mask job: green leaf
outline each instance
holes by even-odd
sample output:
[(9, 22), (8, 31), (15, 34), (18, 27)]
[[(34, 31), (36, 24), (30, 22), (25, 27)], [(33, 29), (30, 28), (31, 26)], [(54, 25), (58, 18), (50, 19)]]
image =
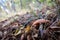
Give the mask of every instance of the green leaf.
[(53, 2), (50, 0), (49, 0), (45, 0), (49, 3)]
[(44, 0), (39, 0), (40, 2), (44, 2)]

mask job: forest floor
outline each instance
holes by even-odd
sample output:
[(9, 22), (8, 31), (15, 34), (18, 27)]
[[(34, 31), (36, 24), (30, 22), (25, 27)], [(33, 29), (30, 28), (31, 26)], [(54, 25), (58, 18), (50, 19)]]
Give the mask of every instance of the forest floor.
[(0, 13), (0, 22), (12, 16), (19, 15), (24, 15), (25, 13), (31, 11), (27, 9), (23, 9), (17, 12), (13, 12), (9, 14), (5, 13), (1, 12), (3, 13)]

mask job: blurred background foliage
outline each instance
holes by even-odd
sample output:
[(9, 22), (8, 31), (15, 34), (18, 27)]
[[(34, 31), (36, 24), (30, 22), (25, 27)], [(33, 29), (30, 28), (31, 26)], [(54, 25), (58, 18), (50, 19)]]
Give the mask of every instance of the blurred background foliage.
[[(9, 11), (13, 5), (14, 7), (15, 5), (16, 10), (19, 9), (25, 9), (26, 7), (26, 9), (30, 8), (30, 4), (32, 4), (33, 4), (35, 8), (36, 5), (37, 8), (42, 5), (39, 5), (42, 4), (43, 5), (44, 4), (48, 6), (52, 6), (56, 4), (55, 3), (53, 0), (4, 0), (6, 1), (5, 4), (7, 8), (10, 7)], [(32, 6), (33, 5), (31, 5), (31, 6)]]
[[(26, 11), (26, 10), (30, 11), (34, 11), (35, 13), (36, 10), (40, 10), (45, 7), (47, 6), (49, 7), (53, 7), (53, 8), (58, 6), (56, 5), (58, 5), (60, 1), (58, 0), (0, 0), (0, 17), (4, 17), (2, 16), (6, 17), (6, 15), (9, 16), (10, 14), (13, 15), (16, 13), (16, 14), (21, 12), (22, 10), (22, 12)], [(24, 10), (25, 11), (23, 11), (23, 10)], [(3, 14), (4, 14), (4, 15), (3, 16)]]

